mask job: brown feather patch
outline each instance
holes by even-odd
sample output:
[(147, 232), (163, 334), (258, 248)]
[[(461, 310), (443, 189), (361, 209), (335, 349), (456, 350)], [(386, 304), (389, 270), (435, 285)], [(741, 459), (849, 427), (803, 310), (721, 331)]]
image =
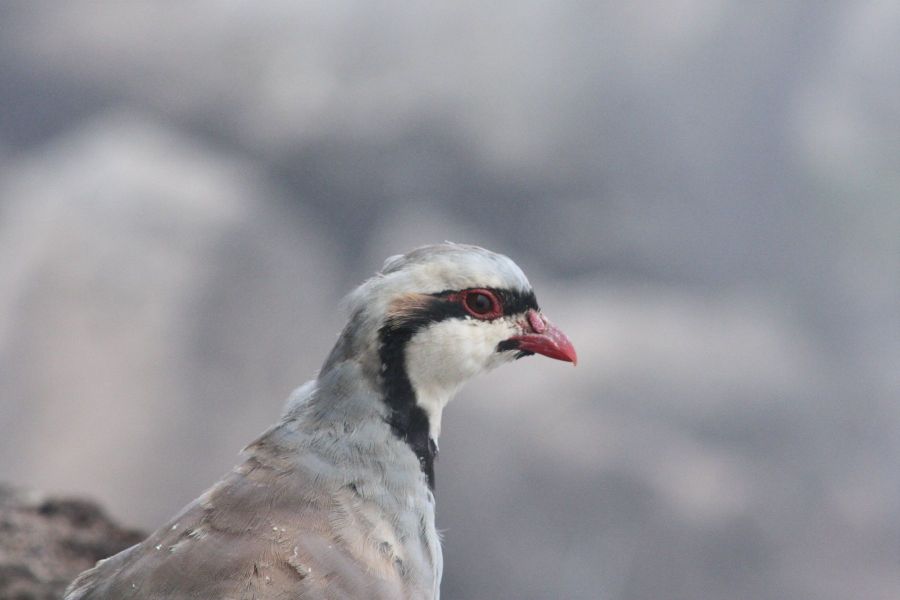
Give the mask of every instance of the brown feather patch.
[(399, 325), (414, 319), (423, 312), (427, 310), (432, 302), (434, 302), (434, 297), (428, 294), (412, 293), (408, 293), (397, 297), (389, 305), (386, 316), (387, 320), (395, 324)]

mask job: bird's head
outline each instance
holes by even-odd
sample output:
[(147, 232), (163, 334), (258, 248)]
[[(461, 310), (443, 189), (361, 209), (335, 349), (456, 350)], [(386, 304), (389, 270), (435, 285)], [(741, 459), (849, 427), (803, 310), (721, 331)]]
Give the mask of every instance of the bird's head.
[[(409, 420), (426, 418), (430, 439), (436, 439), (440, 429), (441, 411), (446, 403), (464, 383), (477, 374), (520, 357), (536, 354), (574, 363), (578, 360), (572, 342), (540, 312), (531, 286), (521, 269), (508, 257), (475, 246), (446, 243), (424, 247), (387, 259), (381, 272), (361, 285), (348, 299), (352, 318), (330, 361), (351, 355), (367, 363), (368, 370), (379, 380), (386, 401), (399, 421), (394, 427), (399, 430), (409, 429)], [(413, 415), (405, 415), (411, 407)]]

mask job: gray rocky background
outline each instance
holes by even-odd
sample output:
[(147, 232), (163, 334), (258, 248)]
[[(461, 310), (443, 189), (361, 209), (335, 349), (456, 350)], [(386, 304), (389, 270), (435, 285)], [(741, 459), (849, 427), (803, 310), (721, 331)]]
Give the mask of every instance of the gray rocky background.
[(313, 375), (344, 321), (337, 300), (390, 254), (443, 239), (477, 243), (512, 255), (530, 275), (546, 312), (573, 337), (581, 362), (576, 369), (532, 358), (469, 385), (446, 412), (438, 472), (438, 525), (445, 531), (446, 599), (763, 600), (900, 599), (900, 5), (894, 2), (683, 0), (428, 3), (382, 2), (25, 0), (0, 3), (0, 481), (99, 499), (119, 521), (150, 529), (197, 495), (237, 460), (237, 451), (276, 418), (289, 391)]

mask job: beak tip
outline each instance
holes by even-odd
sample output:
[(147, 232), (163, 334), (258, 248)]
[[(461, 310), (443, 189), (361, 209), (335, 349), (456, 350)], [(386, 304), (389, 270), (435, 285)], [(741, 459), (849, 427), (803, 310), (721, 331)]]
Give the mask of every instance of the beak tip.
[(561, 361), (570, 362), (577, 367), (578, 358), (573, 344), (565, 334), (550, 322), (545, 321), (541, 333), (534, 332), (513, 337), (517, 348), (529, 352), (543, 355)]

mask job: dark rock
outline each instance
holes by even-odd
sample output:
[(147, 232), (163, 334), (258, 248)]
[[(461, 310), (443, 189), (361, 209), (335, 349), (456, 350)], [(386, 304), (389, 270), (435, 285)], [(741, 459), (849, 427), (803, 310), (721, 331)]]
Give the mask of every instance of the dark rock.
[(64, 589), (75, 576), (94, 565), (99, 560), (112, 555), (142, 540), (144, 536), (143, 532), (122, 527), (113, 522), (98, 505), (87, 500), (52, 496), (20, 489), (0, 483), (0, 600), (55, 600), (60, 598)]

